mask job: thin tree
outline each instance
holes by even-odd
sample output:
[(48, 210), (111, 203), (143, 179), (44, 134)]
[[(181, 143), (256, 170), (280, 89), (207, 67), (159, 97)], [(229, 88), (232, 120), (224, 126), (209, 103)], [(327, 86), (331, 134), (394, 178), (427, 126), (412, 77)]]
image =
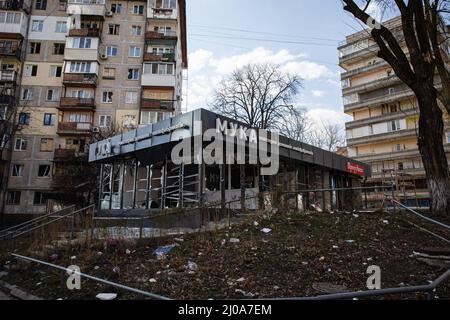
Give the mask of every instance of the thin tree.
[(269, 63), (262, 64), (249, 64), (240, 69), (234, 71), (231, 76), (223, 80), (215, 91), (214, 100), (212, 104), (212, 109), (221, 114), (242, 122), (253, 128), (270, 129), (278, 129), (281, 120), (293, 112), (295, 112), (295, 107), (292, 105), (301, 87), (301, 78), (295, 75), (283, 72), (277, 65)]
[[(445, 213), (450, 214), (450, 186), (448, 164), (443, 145), (444, 126), (443, 121), (443, 110), (450, 110), (448, 102), (448, 75), (442, 71), (442, 61), (446, 61), (448, 54), (441, 50), (442, 40), (441, 23), (438, 23), (440, 14), (448, 12), (448, 0), (377, 0), (363, 0), (359, 1), (343, 0), (344, 10), (349, 12), (360, 21), (372, 28), (370, 34), (378, 46), (378, 56), (388, 62), (400, 79), (413, 91), (417, 98), (420, 113), (419, 122), (418, 145), (424, 166), (427, 181), (432, 197), (432, 208), (434, 212), (440, 214)], [(396, 37), (393, 32), (380, 23), (375, 23), (375, 19), (367, 12), (370, 5), (375, 2), (381, 5), (394, 7), (401, 15), (403, 38)], [(439, 91), (435, 81), (437, 73), (445, 89)], [(440, 109), (439, 101), (444, 105), (444, 109)], [(405, 43), (406, 50), (402, 49)], [(410, 59), (406, 57), (408, 52)]]
[(312, 123), (307, 116), (306, 109), (302, 108), (296, 108), (290, 112), (289, 116), (281, 119), (278, 123), (278, 131), (283, 135), (294, 140), (301, 141), (307, 143), (311, 142), (311, 133)]
[(311, 133), (311, 143), (316, 146), (324, 149), (329, 151), (336, 152), (337, 148), (344, 145), (345, 143), (344, 129), (341, 125), (322, 121), (320, 125), (316, 125), (316, 128), (313, 129)]

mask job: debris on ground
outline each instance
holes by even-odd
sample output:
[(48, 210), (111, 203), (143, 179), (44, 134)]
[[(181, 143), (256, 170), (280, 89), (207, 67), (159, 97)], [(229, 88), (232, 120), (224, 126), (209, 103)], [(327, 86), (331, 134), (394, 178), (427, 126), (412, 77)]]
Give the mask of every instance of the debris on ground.
[(103, 300), (107, 301), (114, 300), (117, 298), (117, 294), (115, 293), (100, 293), (96, 295), (96, 298), (100, 300)]
[(260, 232), (266, 233), (264, 234), (268, 234), (272, 232), (272, 229), (268, 228), (264, 228), (260, 230), (262, 231)]
[(348, 288), (344, 285), (333, 284), (328, 282), (320, 282), (318, 283), (313, 283), (312, 288), (318, 292), (322, 294), (331, 294), (347, 292)]
[(240, 239), (235, 238), (231, 238), (230, 237), (229, 242), (235, 244), (240, 243)]
[(171, 244), (173, 245), (169, 245), (158, 247), (154, 252), (154, 253), (157, 257), (158, 260), (164, 260), (169, 253), (176, 247), (180, 245), (178, 244)]

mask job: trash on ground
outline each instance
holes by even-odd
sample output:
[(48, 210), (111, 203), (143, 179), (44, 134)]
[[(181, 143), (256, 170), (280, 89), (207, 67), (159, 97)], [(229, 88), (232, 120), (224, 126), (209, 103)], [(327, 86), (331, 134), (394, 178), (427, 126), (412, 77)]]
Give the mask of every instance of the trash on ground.
[(104, 300), (106, 301), (113, 300), (117, 298), (117, 294), (115, 293), (100, 293), (96, 295), (96, 298), (100, 300)]
[(229, 241), (231, 243), (240, 243), (240, 239), (234, 238), (230, 238)]
[(162, 259), (172, 251), (175, 247), (180, 246), (177, 244), (171, 244), (173, 245), (169, 245), (158, 247), (154, 252), (158, 259)]
[(268, 234), (272, 232), (272, 229), (268, 228), (264, 228), (260, 230), (262, 231), (260, 232), (266, 233), (264, 234)]

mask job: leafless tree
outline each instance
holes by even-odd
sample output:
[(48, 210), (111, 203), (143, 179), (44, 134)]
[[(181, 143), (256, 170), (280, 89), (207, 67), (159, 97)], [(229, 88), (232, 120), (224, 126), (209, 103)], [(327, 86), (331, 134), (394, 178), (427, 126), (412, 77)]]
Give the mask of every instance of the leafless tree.
[(312, 123), (308, 117), (307, 118), (306, 109), (302, 108), (296, 108), (290, 112), (289, 116), (281, 119), (277, 124), (279, 133), (283, 135), (294, 140), (305, 142), (307, 143), (311, 141), (311, 133)]
[(254, 128), (269, 129), (275, 129), (279, 128), (280, 121), (288, 115), (295, 111), (293, 102), (301, 87), (301, 81), (300, 77), (281, 71), (279, 66), (268, 63), (263, 64), (249, 64), (240, 69), (234, 71), (231, 76), (223, 80), (216, 91), (212, 107), (213, 110), (221, 114), (245, 123), (249, 126)]
[[(378, 56), (388, 62), (398, 76), (415, 94), (418, 100), (420, 114), (419, 122), (418, 146), (422, 158), (429, 188), (433, 199), (432, 206), (434, 212), (440, 214), (445, 213), (450, 214), (450, 185), (448, 163), (443, 145), (444, 124), (443, 119), (443, 109), (450, 112), (449, 95), (450, 89), (449, 72), (445, 65), (448, 61), (448, 57), (442, 41), (448, 41), (448, 30), (446, 24), (449, 12), (449, 0), (341, 0), (344, 4), (344, 10), (350, 12), (356, 19), (372, 28), (370, 34), (378, 46)], [(392, 8), (401, 13), (402, 27), (402, 38), (396, 37), (393, 32), (381, 24), (374, 23), (375, 19), (368, 12), (368, 8), (373, 3)], [(439, 77), (444, 90), (438, 90), (435, 80), (436, 72)], [(441, 102), (444, 108), (440, 108), (439, 102)], [(439, 22), (441, 16), (443, 23)], [(410, 58), (406, 57), (408, 52)], [(406, 50), (402, 49), (406, 45)]]
[(344, 145), (345, 141), (344, 128), (338, 124), (334, 124), (330, 122), (321, 122), (321, 124), (317, 124), (311, 133), (311, 143), (316, 146), (324, 149), (329, 151), (336, 152), (337, 148)]

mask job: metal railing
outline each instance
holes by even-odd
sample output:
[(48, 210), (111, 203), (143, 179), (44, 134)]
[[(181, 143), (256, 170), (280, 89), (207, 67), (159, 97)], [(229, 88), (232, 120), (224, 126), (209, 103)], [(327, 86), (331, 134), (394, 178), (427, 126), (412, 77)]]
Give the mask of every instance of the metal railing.
[(69, 268), (67, 268), (57, 265), (33, 258), (11, 253), (11, 256), (17, 259), (26, 261), (33, 262), (43, 265), (57, 269), (67, 273), (75, 274), (90, 280), (100, 283), (104, 284), (120, 289), (148, 297), (158, 300), (171, 300), (173, 299), (156, 294), (145, 291), (120, 284), (103, 279), (93, 276), (80, 272), (75, 271)]

